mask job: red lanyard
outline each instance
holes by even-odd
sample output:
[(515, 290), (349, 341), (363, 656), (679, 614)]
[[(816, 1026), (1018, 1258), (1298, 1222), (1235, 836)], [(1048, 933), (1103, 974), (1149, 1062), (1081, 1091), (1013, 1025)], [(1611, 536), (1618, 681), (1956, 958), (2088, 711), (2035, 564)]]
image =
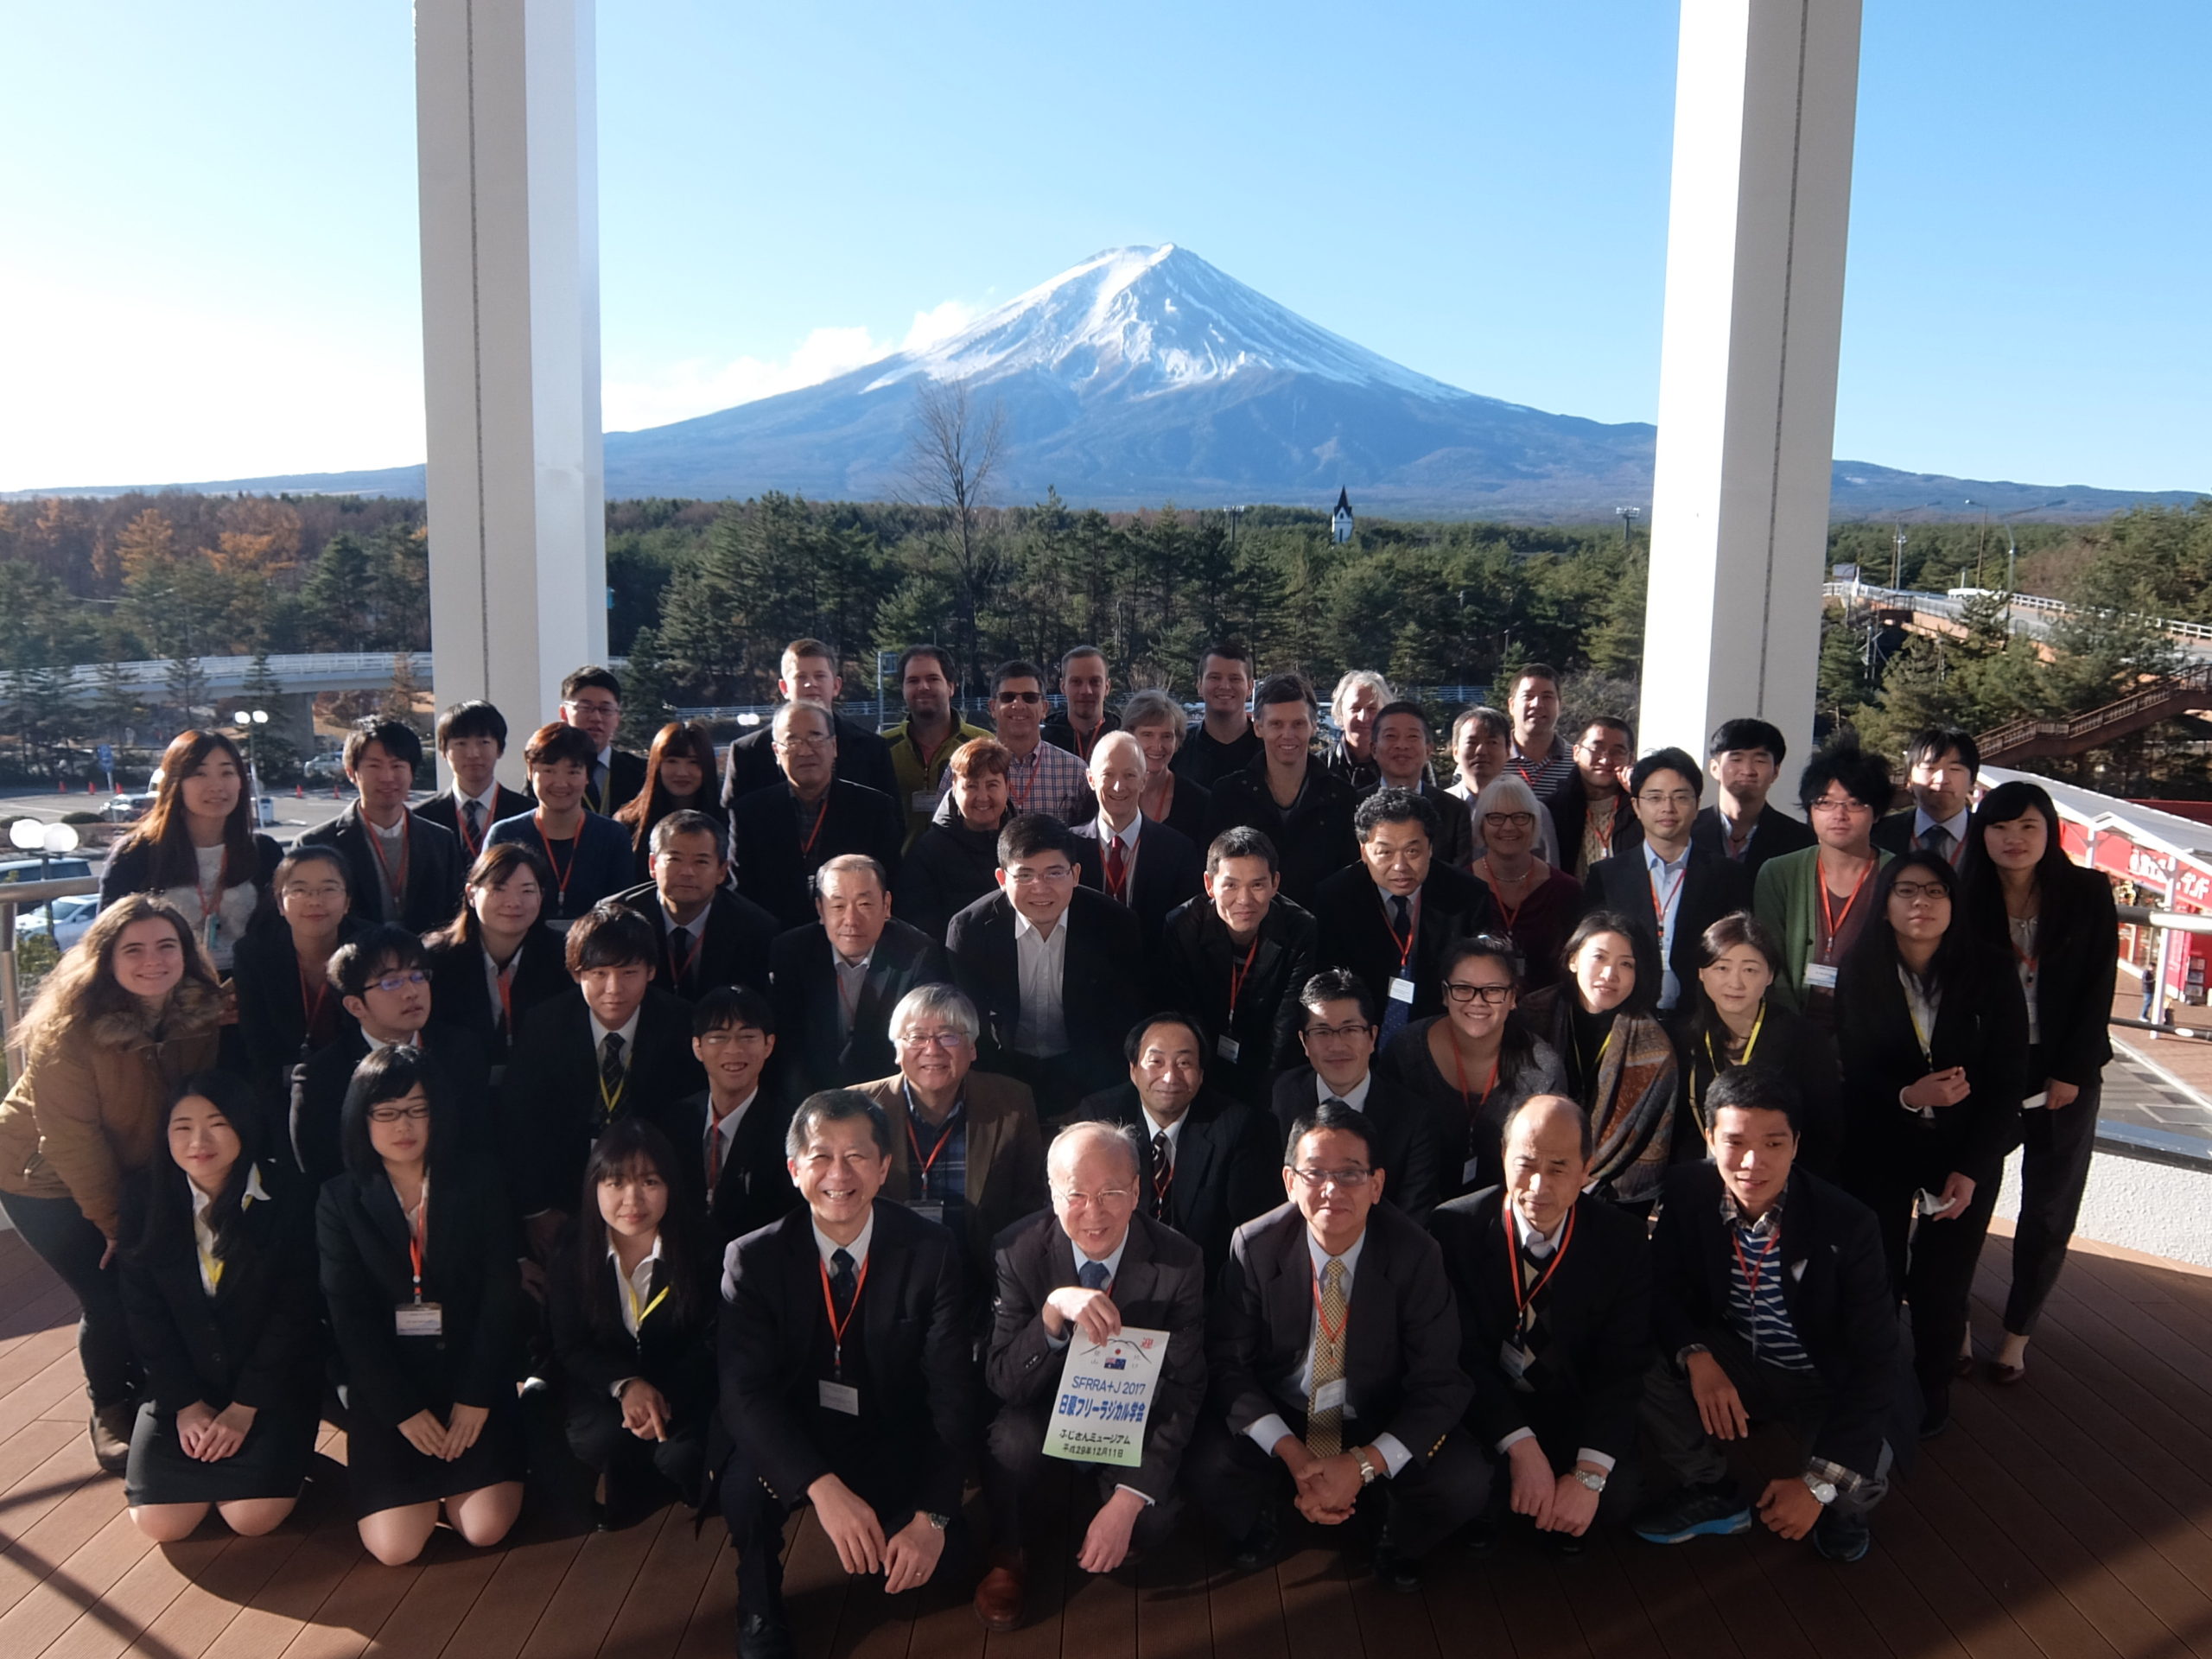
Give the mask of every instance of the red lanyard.
[(566, 892), (580, 850), (582, 836), (581, 823), (575, 836), (570, 839), (570, 851), (567, 868), (563, 870), (553, 853), (550, 841), (545, 834), (541, 810), (532, 812), (532, 824), (539, 837), (549, 865), (556, 878), (556, 909), (564, 910)]
[(1878, 861), (1871, 861), (1854, 887), (1840, 916), (1833, 912), (1829, 890), (1816, 855), (1815, 874), (1824, 926), (1827, 931), (1827, 949), (1823, 953), (1823, 960), (1833, 956), (1838, 933), (1842, 925), (1847, 922), (1859, 896)]
[(1754, 1268), (1745, 1257), (1741, 1245), (1742, 1226), (1732, 1225), (1731, 1238), (1739, 1270), (1746, 1282), (1748, 1296), (1755, 1300), (1766, 1262), (1778, 1237), (1778, 1228), (1767, 1236), (1758, 1255), (1758, 1268)]
[(804, 839), (802, 849), (802, 858), (810, 856), (812, 848), (816, 843), (826, 817), (827, 808), (830, 803), (830, 791), (825, 789), (821, 803), (817, 810), (812, 827)]
[[(1017, 808), (1026, 810), (1027, 799), (1034, 783), (1041, 761), (1043, 747), (1041, 744), (1032, 750), (1026, 767), (1020, 760), (1010, 760), (1008, 770), (1009, 788)], [(1018, 789), (1014, 788), (1013, 773), (1017, 770), (1026, 770), (1027, 775)]]
[(423, 1180), (414, 1224), (410, 1228), (409, 1246), (413, 1282), (414, 1300), (418, 1305), (422, 1303), (422, 1280), (424, 1254), (426, 1247), (428, 1182), (427, 1174)]
[(298, 972), (306, 1033), (311, 1042), (317, 1033), (328, 995), (327, 979), (310, 995), (308, 982), (303, 966), (300, 966)]
[[(480, 830), (472, 837), (468, 826), (467, 806), (472, 803), (464, 799), (456, 799), (454, 812), (456, 831), (468, 856), (468, 862), (472, 864), (481, 849), (484, 831)], [(488, 823), (490, 815), (487, 809), (486, 815)]]
[(1672, 883), (1662, 892), (1656, 877), (1647, 867), (1647, 874), (1650, 880), (1651, 899), (1656, 924), (1662, 938), (1667, 931), (1666, 912), (1668, 906), (1674, 902), (1687, 878), (1687, 857), (1683, 868), (1676, 874)]
[(1255, 956), (1260, 938), (1256, 931), (1252, 944), (1241, 968), (1232, 967), (1228, 1014), (1229, 1022), (1233, 1022), (1238, 1000)]
[(502, 1011), (502, 1030), (511, 1038), (513, 1031), (512, 995), (513, 980), (518, 970), (522, 947), (518, 946), (517, 950), (504, 967), (493, 965), (493, 979)]
[[(1469, 1093), (1464, 1062), (1455, 1031), (1449, 1030), (1447, 1015), (1447, 1034), (1451, 1041), (1459, 1090), (1463, 1102), (1463, 1113), (1471, 1118), (1473, 1109), (1473, 1101)], [(1497, 1086), (1502, 1058), (1502, 1043), (1500, 1053), (1493, 1058), (1489, 1075), (1481, 1097), (1486, 1101)]]
[(371, 847), (383, 873), (396, 909), (404, 907), (411, 846), (411, 812), (403, 807), (401, 850), (397, 875), (393, 871), (383, 851), (384, 837), (373, 823), (365, 823)]
[(1510, 936), (1516, 924), (1520, 909), (1524, 907), (1529, 897), (1525, 893), (1520, 906), (1509, 906), (1504, 899), (1502, 889), (1496, 880), (1486, 855), (1482, 861), (1484, 868), (1484, 878)]
[(927, 1158), (923, 1158), (913, 1126), (912, 1103), (909, 1099), (906, 1131), (914, 1162), (918, 1165), (925, 1196), (927, 1192), (927, 1179), (935, 1162), (951, 1139), (951, 1126), (949, 1115), (945, 1125)]
[(672, 963), (675, 969), (675, 984), (679, 986), (687, 982), (696, 968), (703, 951), (703, 938), (706, 918), (702, 912), (690, 947), (681, 962)]
[(229, 853), (226, 845), (216, 874), (213, 899), (205, 889), (200, 887), (195, 869), (194, 890), (200, 907), (200, 922), (203, 927), (215, 918), (221, 898), (227, 887)]
[(1404, 976), (1416, 937), (1419, 923), (1420, 894), (1416, 892), (1408, 901), (1408, 925), (1405, 935), (1402, 940), (1391, 918), (1388, 901), (1382, 901), (1385, 925), (1400, 954), (1400, 976)]
[(1572, 1242), (1575, 1223), (1576, 1208), (1570, 1206), (1564, 1231), (1545, 1268), (1533, 1286), (1524, 1286), (1520, 1261), (1517, 1215), (1509, 1199), (1504, 1207), (1504, 1236), (1508, 1255), (1509, 1274), (1516, 1309), (1516, 1320), (1525, 1322), (1528, 1310), (1558, 1269)]
[(836, 1313), (831, 1290), (830, 1270), (826, 1261), (820, 1261), (821, 1280), (826, 1313), (833, 1337), (833, 1364), (842, 1373), (842, 1351), (843, 1338), (857, 1309), (868, 1274), (869, 1262), (865, 1259), (860, 1266), (854, 1289), (853, 1298), (842, 1320)]
[(1344, 1315), (1333, 1331), (1328, 1325), (1321, 1300), (1319, 1268), (1315, 1268), (1311, 1286), (1318, 1327), (1323, 1341), (1333, 1348), (1341, 1343), (1349, 1319), (1349, 1306), (1348, 1298)]

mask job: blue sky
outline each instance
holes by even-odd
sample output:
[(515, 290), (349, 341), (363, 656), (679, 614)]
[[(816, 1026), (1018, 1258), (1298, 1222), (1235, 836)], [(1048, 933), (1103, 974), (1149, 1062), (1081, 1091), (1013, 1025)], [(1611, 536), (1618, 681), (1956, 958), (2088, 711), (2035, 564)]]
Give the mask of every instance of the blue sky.
[[(1127, 3), (1116, 8), (602, 0), (600, 11), (603, 334), (609, 426), (650, 425), (804, 381), (948, 327), (1104, 246), (1173, 240), (1321, 324), (1431, 375), (1488, 394), (1605, 420), (1649, 419), (1656, 410), (1675, 9), (1611, 0), (1542, 7), (1493, 0), (1368, 4)], [(206, 478), (409, 461), (422, 449), (410, 9), (388, 0), (330, 8), (232, 0), (213, 10), (121, 0), (99, 6), (8, 8), (0, 47), (15, 69), (1, 112), (0, 488)], [(2212, 52), (2212, 8), (2157, 0), (2099, 13), (2024, 0), (1868, 0), (1837, 438), (1839, 454), (1921, 470), (2115, 487), (2212, 487), (2211, 119), (2196, 69)]]

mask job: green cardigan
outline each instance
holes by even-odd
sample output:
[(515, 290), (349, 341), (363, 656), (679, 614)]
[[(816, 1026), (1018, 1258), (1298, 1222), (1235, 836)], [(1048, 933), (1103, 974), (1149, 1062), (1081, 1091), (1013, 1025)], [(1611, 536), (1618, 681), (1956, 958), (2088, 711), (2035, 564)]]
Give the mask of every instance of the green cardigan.
[[(1771, 859), (1760, 868), (1754, 885), (1753, 913), (1780, 940), (1785, 972), (1770, 994), (1780, 1005), (1802, 1013), (1804, 977), (1817, 931), (1817, 860), (1820, 849), (1816, 845)], [(1878, 848), (1875, 851), (1877, 874), (1893, 855)]]

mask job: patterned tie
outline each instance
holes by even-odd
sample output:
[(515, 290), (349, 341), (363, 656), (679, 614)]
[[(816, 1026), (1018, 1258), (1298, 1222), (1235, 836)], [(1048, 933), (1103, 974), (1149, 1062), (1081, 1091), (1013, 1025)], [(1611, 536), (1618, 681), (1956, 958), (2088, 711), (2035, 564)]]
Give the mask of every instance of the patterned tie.
[(1084, 1261), (1078, 1269), (1078, 1280), (1082, 1287), (1092, 1290), (1103, 1290), (1109, 1281), (1105, 1263), (1094, 1261)]
[(710, 1201), (718, 1188), (722, 1164), (723, 1140), (718, 1123), (713, 1119), (710, 1107), (708, 1135), (708, 1171), (707, 1191)]
[(603, 1039), (600, 1050), (600, 1076), (603, 1125), (605, 1118), (612, 1116), (616, 1103), (620, 1096), (626, 1076), (621, 1060), (624, 1040), (619, 1033), (610, 1033)]
[[(1407, 1025), (1410, 1011), (1408, 1003), (1386, 996), (1378, 1043), (1386, 1043)], [(1408, 901), (1403, 895), (1392, 895), (1389, 900), (1392, 913), (1393, 945), (1410, 939), (1412, 925)], [(1406, 964), (1406, 971), (1411, 970), (1409, 956)]]
[(1151, 1188), (1149, 1212), (1155, 1219), (1165, 1218), (1168, 1211), (1168, 1200), (1174, 1177), (1173, 1148), (1168, 1134), (1162, 1130), (1156, 1132), (1152, 1143)]
[(844, 1248), (838, 1248), (831, 1255), (830, 1287), (836, 1318), (842, 1323), (850, 1310), (857, 1288), (855, 1261)]
[(1314, 1336), (1306, 1446), (1315, 1458), (1332, 1458), (1342, 1452), (1342, 1403), (1322, 1409), (1316, 1404), (1325, 1384), (1342, 1382), (1344, 1373), (1344, 1336), (1349, 1311), (1344, 1288), (1344, 1266), (1341, 1259), (1331, 1258), (1325, 1268)]
[(470, 799), (465, 804), (467, 839), (472, 849), (481, 843), (483, 808), (480, 801)]
[(1109, 841), (1107, 852), (1106, 865), (1107, 887), (1110, 895), (1119, 900), (1123, 899), (1127, 873), (1124, 847), (1122, 838), (1116, 835)]

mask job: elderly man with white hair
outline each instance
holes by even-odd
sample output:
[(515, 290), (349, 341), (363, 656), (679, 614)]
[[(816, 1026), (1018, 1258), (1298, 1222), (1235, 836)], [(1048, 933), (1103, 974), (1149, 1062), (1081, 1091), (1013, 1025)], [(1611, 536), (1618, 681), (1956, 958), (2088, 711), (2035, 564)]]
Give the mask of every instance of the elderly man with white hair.
[(1199, 894), (1204, 863), (1198, 846), (1179, 830), (1145, 815), (1141, 809), (1148, 776), (1146, 753), (1137, 736), (1120, 730), (1099, 739), (1091, 751), (1087, 772), (1095, 813), (1072, 827), (1081, 846), (1080, 884), (1102, 892), (1137, 913), (1148, 953), (1157, 951), (1165, 918), (1175, 906)]
[(1042, 1141), (1033, 1096), (1027, 1085), (1012, 1077), (975, 1071), (980, 1018), (970, 999), (950, 984), (931, 982), (909, 990), (892, 1010), (888, 1027), (899, 1069), (890, 1076), (855, 1086), (884, 1109), (893, 1138), (890, 1171), (881, 1194), (950, 1228), (961, 1242), (975, 1291), (985, 1293), (990, 1285), (993, 1240), (1003, 1230), (1046, 1205)]
[(1206, 1389), (1204, 1261), (1198, 1247), (1141, 1211), (1139, 1147), (1127, 1129), (1104, 1122), (1077, 1122), (1058, 1132), (1047, 1160), (1052, 1210), (1005, 1237), (996, 1253), (996, 1308), (986, 1358), (986, 1380), (1001, 1405), (989, 1431), (983, 1477), (992, 1516), (994, 1554), (973, 1601), (979, 1620), (990, 1630), (1012, 1630), (1022, 1618), (1027, 1564), (1021, 1546), (1024, 1509), (1049, 1470), (1043, 1446), (1070, 1344), (1102, 1342), (1128, 1327), (1166, 1332), (1166, 1345), (1157, 1363), (1139, 1465), (1090, 1465), (1100, 1504), (1083, 1535), (1077, 1563), (1089, 1573), (1109, 1573), (1125, 1563), (1133, 1547), (1154, 1548), (1173, 1529), (1178, 1471)]

